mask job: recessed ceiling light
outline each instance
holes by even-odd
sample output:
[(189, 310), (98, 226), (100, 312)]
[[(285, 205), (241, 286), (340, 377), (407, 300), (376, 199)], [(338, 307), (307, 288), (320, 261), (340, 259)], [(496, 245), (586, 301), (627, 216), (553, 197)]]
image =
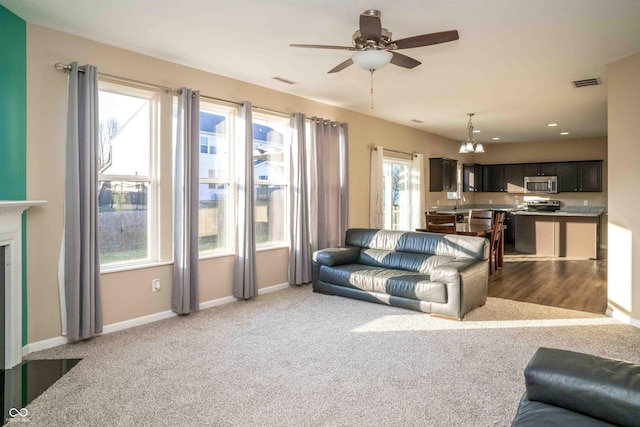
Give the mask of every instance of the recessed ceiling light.
[(560, 135), (569, 135), (569, 132), (561, 132)]
[(473, 133), (479, 133), (482, 131), (478, 130), (473, 130)]
[(559, 125), (556, 123), (550, 123), (546, 126), (553, 127), (555, 127)]
[(492, 140), (496, 140), (494, 141), (500, 140), (500, 137), (493, 137)]

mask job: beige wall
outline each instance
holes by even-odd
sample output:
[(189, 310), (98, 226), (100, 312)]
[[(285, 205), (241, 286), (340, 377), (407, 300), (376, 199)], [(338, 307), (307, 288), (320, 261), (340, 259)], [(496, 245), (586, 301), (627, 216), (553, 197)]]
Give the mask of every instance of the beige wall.
[(640, 264), (640, 224), (637, 213), (640, 203), (640, 139), (638, 129), (640, 113), (640, 52), (609, 65), (607, 70), (608, 90), (608, 127), (609, 139), (608, 156), (610, 165), (608, 169), (609, 189), (609, 241), (608, 290), (609, 304), (616, 314), (630, 317), (635, 325), (640, 327)]
[[(248, 100), (259, 106), (286, 112), (300, 112), (349, 123), (350, 211), (350, 226), (368, 227), (369, 196), (369, 145), (380, 145), (397, 150), (422, 153), (425, 157), (451, 156), (457, 153), (457, 144), (453, 141), (410, 128), (324, 104), (286, 94), (94, 42), (27, 23), (28, 106), (27, 135), (27, 194), (29, 199), (46, 199), (49, 203), (45, 206), (31, 211), (28, 216), (28, 268), (27, 272), (28, 324), (28, 339), (30, 343), (59, 336), (61, 332), (57, 274), (57, 266), (62, 230), (67, 77), (54, 69), (54, 62), (95, 64), (101, 72), (171, 87), (185, 86), (200, 90), (202, 94), (235, 101)], [(102, 281), (104, 324), (110, 324), (164, 311), (170, 310), (171, 264), (161, 266), (103, 274)], [(200, 295), (203, 302), (231, 295), (233, 257), (220, 257), (200, 261)], [(259, 288), (287, 282), (287, 248), (258, 252), (257, 261)], [(162, 258), (170, 260), (170, 201), (171, 187), (165, 181), (161, 190), (162, 204)], [(168, 142), (164, 140), (161, 144), (161, 163), (170, 162)], [(159, 293), (151, 293), (152, 278), (160, 278), (163, 288)], [(428, 162), (425, 168), (428, 175)]]

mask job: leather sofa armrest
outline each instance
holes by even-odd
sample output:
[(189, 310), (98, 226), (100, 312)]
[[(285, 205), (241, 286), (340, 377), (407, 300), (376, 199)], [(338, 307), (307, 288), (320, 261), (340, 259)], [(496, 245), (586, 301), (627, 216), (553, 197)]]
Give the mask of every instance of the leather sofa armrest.
[(321, 265), (332, 266), (356, 263), (359, 257), (361, 248), (357, 247), (341, 247), (339, 248), (329, 248), (316, 251), (313, 255), (313, 262)]
[(537, 350), (525, 370), (525, 379), (527, 396), (529, 400), (541, 402), (564, 408), (614, 424), (624, 426), (636, 425), (640, 419), (640, 365), (628, 362), (568, 351), (541, 347)]
[(439, 265), (432, 270), (430, 276), (431, 280), (435, 282), (448, 283), (457, 282), (464, 271), (471, 266), (476, 264), (479, 260), (467, 258), (460, 258), (444, 264)]

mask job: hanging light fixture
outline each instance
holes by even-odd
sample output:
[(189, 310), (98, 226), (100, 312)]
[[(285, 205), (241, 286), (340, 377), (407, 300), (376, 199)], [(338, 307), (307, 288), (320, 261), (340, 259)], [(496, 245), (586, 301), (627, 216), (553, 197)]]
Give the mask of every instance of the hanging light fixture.
[(473, 137), (473, 129), (472, 118), (474, 115), (474, 113), (468, 113), (469, 119), (467, 129), (468, 127), (468, 136), (467, 140), (462, 142), (460, 146), (459, 153), (485, 153), (482, 143), (477, 143)]

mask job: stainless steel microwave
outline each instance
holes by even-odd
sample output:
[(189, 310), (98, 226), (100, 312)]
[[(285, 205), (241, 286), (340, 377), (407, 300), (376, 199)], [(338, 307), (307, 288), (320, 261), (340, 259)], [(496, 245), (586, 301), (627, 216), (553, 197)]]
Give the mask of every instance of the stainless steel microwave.
[(525, 193), (558, 193), (558, 187), (557, 176), (531, 176), (529, 177), (525, 177), (524, 180)]

